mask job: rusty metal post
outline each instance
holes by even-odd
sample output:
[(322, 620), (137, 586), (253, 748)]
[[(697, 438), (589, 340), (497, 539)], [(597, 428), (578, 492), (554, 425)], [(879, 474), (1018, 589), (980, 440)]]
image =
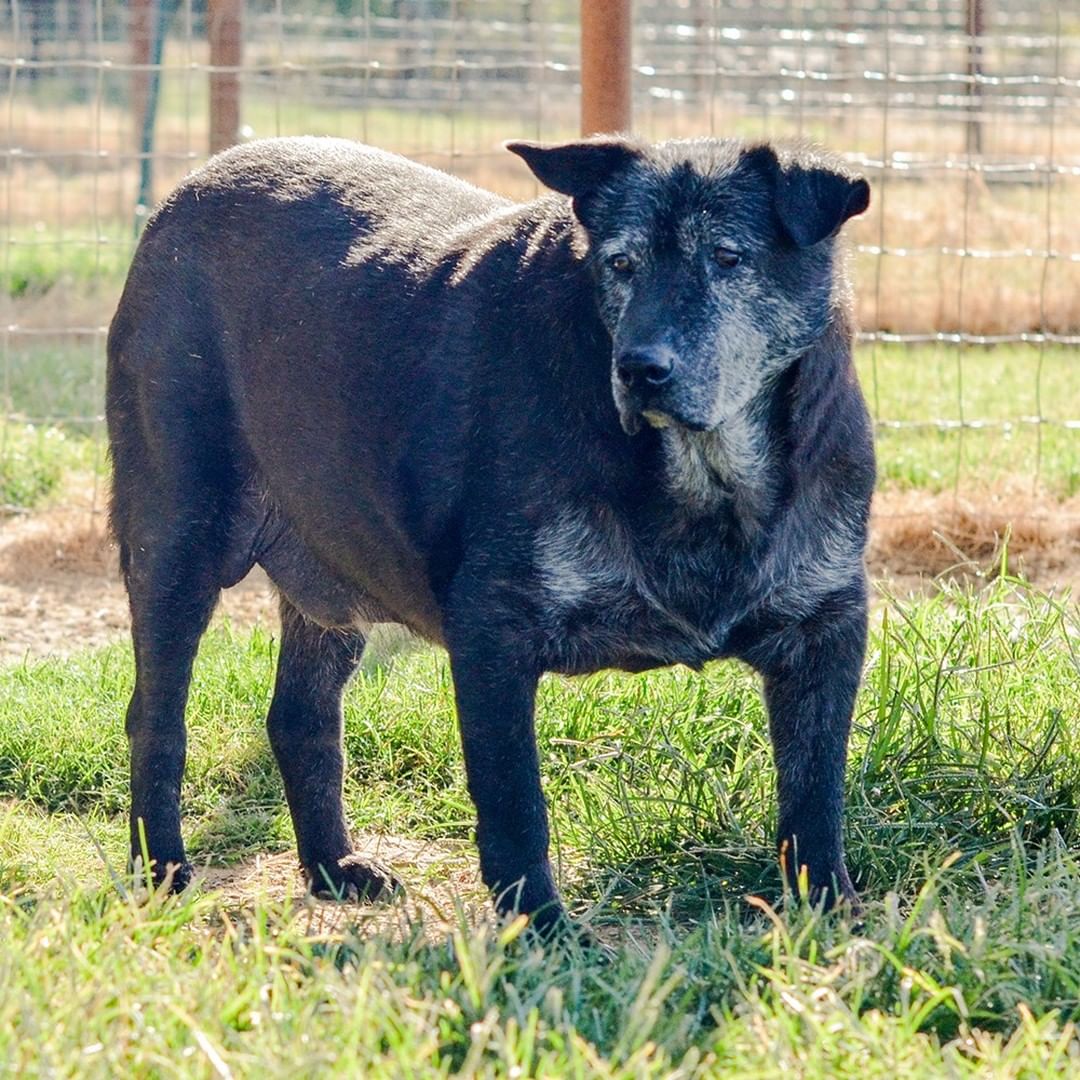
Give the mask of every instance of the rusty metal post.
[(209, 77), (210, 111), (209, 147), (212, 154), (233, 145), (237, 141), (240, 125), (240, 92), (239, 71), (242, 61), (242, 22), (243, 0), (207, 0), (207, 28), (211, 69), (223, 68), (228, 70), (212, 70)]
[(629, 132), (632, 122), (632, 0), (581, 0), (581, 77), (582, 93), (581, 122), (582, 134), (587, 135), (602, 132)]

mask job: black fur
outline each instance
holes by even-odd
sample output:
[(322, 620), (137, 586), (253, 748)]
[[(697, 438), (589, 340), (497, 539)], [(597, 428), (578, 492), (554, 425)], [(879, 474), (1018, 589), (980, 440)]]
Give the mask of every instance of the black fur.
[(558, 195), (519, 206), (402, 159), (340, 140), (286, 139), (255, 143), (223, 153), (180, 187), (147, 225), (109, 336), (107, 414), (114, 470), (112, 521), (131, 602), (138, 678), (126, 721), (132, 749), (132, 845), (137, 856), (141, 820), (156, 873), (189, 878), (179, 827), (185, 702), (195, 649), (220, 592), (259, 562), (282, 593), (284, 636), (269, 724), (307, 874), (316, 888), (372, 895), (393, 886), (388, 874), (353, 859), (342, 809), (341, 696), (372, 621), (396, 620), (449, 649), (484, 879), (506, 909), (516, 903), (544, 924), (560, 919), (533, 726), (533, 697), (540, 674), (742, 658), (763, 672), (779, 775), (780, 841), (791, 874), (805, 864), (812, 888), (854, 896), (841, 851), (842, 783), (848, 727), (864, 649), (867, 604), (862, 559), (874, 467), (869, 423), (851, 364), (846, 292), (832, 239), (846, 218), (866, 208), (866, 184), (812, 153), (708, 140), (651, 146), (609, 139), (551, 149), (510, 145)]

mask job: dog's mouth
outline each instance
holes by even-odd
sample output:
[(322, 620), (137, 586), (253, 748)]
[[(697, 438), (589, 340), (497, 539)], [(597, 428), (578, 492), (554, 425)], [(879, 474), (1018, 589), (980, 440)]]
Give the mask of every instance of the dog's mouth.
[(628, 402), (617, 402), (618, 412), (621, 426), (626, 434), (632, 436), (637, 434), (641, 431), (643, 423), (656, 430), (675, 429), (700, 433), (711, 430), (710, 426), (695, 419), (683, 417), (651, 405), (644, 407), (635, 407)]
[(632, 436), (638, 434), (645, 425), (657, 430), (672, 429), (699, 433), (711, 430), (715, 425), (698, 414), (700, 410), (680, 408), (676, 395), (665, 392), (666, 388), (651, 390), (644, 388), (630, 389), (620, 383), (618, 379), (613, 378), (614, 401), (622, 428), (626, 434)]
[(705, 432), (712, 429), (709, 425), (696, 420), (679, 417), (656, 409), (650, 408), (642, 411), (641, 415), (645, 422), (655, 429), (678, 428), (694, 432)]

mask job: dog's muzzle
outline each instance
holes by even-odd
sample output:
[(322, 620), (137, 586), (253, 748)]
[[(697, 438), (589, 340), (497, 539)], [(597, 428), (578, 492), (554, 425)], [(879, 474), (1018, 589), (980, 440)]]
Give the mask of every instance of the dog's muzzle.
[(676, 368), (677, 356), (673, 349), (663, 343), (626, 349), (618, 353), (613, 359), (613, 390), (621, 424), (626, 434), (633, 435), (640, 431), (642, 418), (653, 427), (666, 426), (667, 415), (660, 403), (664, 388), (671, 382)]
[(640, 431), (643, 421), (653, 428), (678, 427), (693, 431), (704, 431), (711, 428), (707, 418), (699, 415), (701, 409), (687, 400), (686, 387), (680, 385), (679, 356), (675, 349), (664, 343), (626, 349), (616, 354), (613, 361), (612, 378), (614, 397), (621, 425), (627, 434), (633, 435)]

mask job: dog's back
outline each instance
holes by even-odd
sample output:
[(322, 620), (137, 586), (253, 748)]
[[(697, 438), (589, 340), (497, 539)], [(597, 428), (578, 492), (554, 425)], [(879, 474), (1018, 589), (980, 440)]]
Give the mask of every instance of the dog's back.
[[(226, 151), (185, 181), (150, 220), (138, 250), (109, 338), (107, 406), (114, 467), (113, 523), (125, 569), (130, 562), (135, 513), (161, 520), (163, 507), (146, 514), (147, 492), (166, 490), (190, 502), (189, 515), (214, 522), (206, 541), (226, 566), (220, 584), (230, 584), (263, 554), (298, 588), (305, 589), (292, 563), (318, 557), (326, 537), (342, 532), (367, 536), (363, 575), (410, 602), (393, 605), (394, 616), (436, 637), (440, 631), (428, 583), (432, 548), (446, 528), (444, 512), (459, 486), (457, 437), (470, 426), (451, 415), (467, 396), (470, 356), (449, 342), (469, 319), (462, 289), (447, 288), (464, 261), (477, 259), (475, 237), (513, 232), (516, 205), (433, 169), (345, 140), (297, 138), (262, 141)], [(396, 462), (431, 436), (438, 421), (438, 470), (417, 506), (404, 506)], [(267, 502), (280, 519), (281, 538), (269, 546), (253, 534), (266, 531)], [(420, 362), (438, 349), (446, 340), (447, 366)], [(315, 551), (299, 552), (298, 530), (313, 538)], [(422, 483), (424, 456), (415, 454), (414, 483)], [(318, 573), (333, 581), (333, 565), (320, 565)], [(326, 494), (322, 500), (307, 498), (313, 488)], [(341, 610), (351, 619), (352, 596)]]

